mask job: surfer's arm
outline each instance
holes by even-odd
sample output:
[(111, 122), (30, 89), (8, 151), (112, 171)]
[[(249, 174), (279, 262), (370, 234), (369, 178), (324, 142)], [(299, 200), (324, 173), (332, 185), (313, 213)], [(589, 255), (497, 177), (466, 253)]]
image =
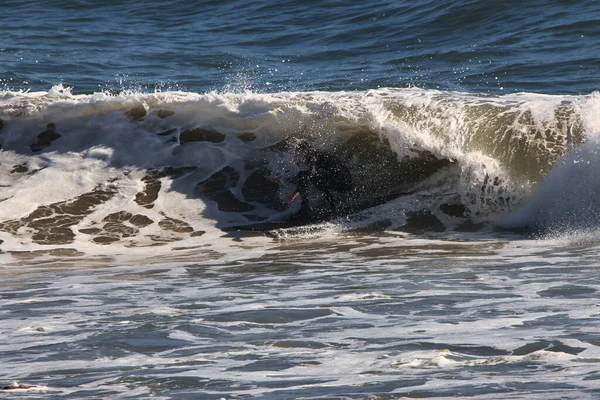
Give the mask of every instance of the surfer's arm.
[(287, 200), (290, 205), (300, 194), (300, 192), (296, 191), (293, 192), (293, 193), (289, 195)]
[(288, 182), (297, 185), (296, 189), (289, 195), (287, 200), (290, 205), (300, 194), (300, 189), (299, 191), (300, 185), (298, 184), (300, 181), (300, 177), (302, 176), (302, 172), (296, 175), (288, 180), (286, 181)]

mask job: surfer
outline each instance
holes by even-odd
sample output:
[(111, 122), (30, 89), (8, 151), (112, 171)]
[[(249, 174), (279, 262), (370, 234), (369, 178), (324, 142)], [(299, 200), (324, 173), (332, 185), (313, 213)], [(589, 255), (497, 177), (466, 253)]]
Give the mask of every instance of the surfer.
[(301, 204), (300, 215), (309, 215), (312, 210), (308, 200), (308, 196), (312, 185), (322, 192), (334, 212), (338, 210), (338, 203), (330, 191), (346, 193), (352, 189), (352, 181), (349, 169), (336, 157), (328, 152), (317, 150), (307, 140), (301, 140), (296, 145), (294, 156), (294, 162), (300, 167), (301, 171), (293, 178), (289, 181), (296, 184), (295, 190), (288, 198), (288, 203), (292, 203), (299, 195), (301, 198)]

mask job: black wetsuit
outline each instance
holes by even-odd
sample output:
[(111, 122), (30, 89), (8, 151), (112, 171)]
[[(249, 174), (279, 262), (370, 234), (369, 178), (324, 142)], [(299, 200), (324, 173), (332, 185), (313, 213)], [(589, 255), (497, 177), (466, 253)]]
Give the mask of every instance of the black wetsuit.
[(344, 193), (349, 192), (352, 188), (352, 181), (349, 169), (336, 157), (329, 153), (316, 150), (311, 150), (308, 156), (307, 164), (308, 168), (298, 173), (292, 181), (297, 184), (296, 191), (300, 194), (302, 201), (301, 212), (306, 212), (310, 211), (308, 196), (311, 184), (321, 191), (325, 196), (331, 207), (335, 210), (338, 208), (336, 202), (330, 191), (334, 191)]

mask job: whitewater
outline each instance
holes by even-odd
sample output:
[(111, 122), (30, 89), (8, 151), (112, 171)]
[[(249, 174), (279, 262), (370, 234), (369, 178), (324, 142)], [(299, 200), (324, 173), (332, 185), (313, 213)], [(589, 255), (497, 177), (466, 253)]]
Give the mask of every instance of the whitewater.
[[(596, 214), (592, 195), (597, 188), (592, 181), (596, 140), (585, 136), (585, 132), (593, 131), (598, 100), (595, 95), (581, 97), (528, 95), (483, 96), (417, 89), (382, 89), (363, 92), (216, 93), (200, 94), (182, 92), (75, 95), (61, 85), (48, 92), (4, 92), (0, 104), (2, 115), (2, 186), (1, 235), (6, 253), (50, 245), (91, 254), (104, 253), (103, 245), (124, 246), (130, 255), (141, 253), (136, 248), (191, 240), (195, 243), (213, 242), (224, 226), (263, 220), (274, 214), (294, 212), (284, 201), (293, 186), (271, 182), (268, 178), (296, 173), (291, 153), (294, 140), (305, 139), (341, 158), (351, 169), (356, 188), (347, 201), (371, 199), (382, 203), (350, 222), (338, 221), (340, 229), (366, 227), (401, 228), (412, 215), (414, 228), (426, 231), (431, 223), (450, 229), (478, 224), (495, 227), (507, 213), (521, 207), (535, 191), (550, 190), (552, 175), (543, 180), (558, 159), (568, 170), (587, 166), (576, 198), (588, 206), (556, 210), (592, 218)], [(532, 216), (529, 225), (545, 227), (551, 223)], [(567, 149), (583, 148), (564, 160)]]
[[(564, 398), (576, 387), (574, 398), (593, 397), (597, 353), (594, 324), (597, 319), (597, 229), (598, 159), (597, 122), (598, 96), (555, 96), (524, 93), (496, 96), (406, 88), (353, 92), (209, 93), (171, 92), (74, 95), (68, 87), (58, 86), (47, 92), (4, 92), (1, 97), (2, 126), (0, 235), (2, 254), (3, 352), (10, 367), (6, 389), (31, 397), (133, 396), (221, 398), (231, 396), (313, 398), (326, 394), (354, 398), (387, 395), (451, 396), (465, 392), (471, 397), (513, 398), (543, 393)], [(351, 169), (356, 188), (345, 201), (374, 200), (366, 208), (326, 222), (258, 234), (226, 229), (231, 226), (292, 215), (299, 205), (284, 201), (294, 186), (268, 179), (296, 173), (291, 151), (295, 139), (305, 139), (341, 158)], [(325, 206), (317, 192), (310, 201)], [(579, 379), (564, 380), (565, 371)]]
[[(589, 1), (499, 2), (486, 1), (356, 2), (171, 1), (149, 0), (145, 2), (36, 0), (26, 2), (9, 0), (1, 3), (0, 43), (0, 398), (47, 399), (381, 399), (422, 398), (523, 399), (593, 399), (599, 397), (600, 251), (600, 123), (598, 3)], [(294, 161), (294, 147), (301, 139), (339, 159), (350, 171), (354, 186), (350, 193), (332, 193), (345, 212), (314, 222), (262, 232), (244, 230), (248, 224), (289, 219), (300, 209), (299, 201), (287, 203), (300, 167)], [(329, 203), (316, 188), (308, 198), (313, 208), (327, 215)]]

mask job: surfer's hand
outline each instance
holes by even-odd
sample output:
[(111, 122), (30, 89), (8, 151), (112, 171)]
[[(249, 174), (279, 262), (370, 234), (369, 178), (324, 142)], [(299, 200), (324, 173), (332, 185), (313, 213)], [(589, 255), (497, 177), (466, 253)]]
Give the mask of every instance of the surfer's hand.
[(290, 204), (298, 197), (300, 193), (296, 191), (297, 192), (294, 192), (288, 196), (288, 203), (290, 203)]

